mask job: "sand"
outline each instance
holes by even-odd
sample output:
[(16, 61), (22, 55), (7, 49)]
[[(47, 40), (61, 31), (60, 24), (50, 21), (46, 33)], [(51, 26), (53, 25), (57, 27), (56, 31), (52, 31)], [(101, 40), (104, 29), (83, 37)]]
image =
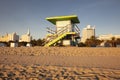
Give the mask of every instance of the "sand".
[(83, 47), (85, 48), (77, 47), (18, 47), (14, 48), (4, 47), (0, 47), (0, 80), (5, 80), (9, 79), (16, 80), (120, 80), (120, 48), (101, 48), (103, 47), (97, 48), (89, 48)]

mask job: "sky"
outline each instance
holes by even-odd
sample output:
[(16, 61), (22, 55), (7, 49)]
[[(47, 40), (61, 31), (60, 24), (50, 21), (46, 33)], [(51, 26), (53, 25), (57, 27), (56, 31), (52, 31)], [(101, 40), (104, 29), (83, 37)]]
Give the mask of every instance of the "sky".
[(46, 20), (44, 19), (47, 17), (55, 16), (68, 15), (77, 15), (80, 21), (80, 25), (79, 23), (78, 26), (80, 29), (82, 34), (82, 29), (86, 27), (88, 25), (94, 26), (95, 25), (96, 32), (96, 36), (98, 36), (104, 34), (120, 34), (120, 0), (0, 0), (0, 35), (4, 35), (7, 33), (11, 33), (15, 32), (20, 36), (26, 33), (29, 27), (31, 34), (34, 39), (44, 38), (47, 33), (46, 28), (49, 27), (54, 27), (54, 25)]

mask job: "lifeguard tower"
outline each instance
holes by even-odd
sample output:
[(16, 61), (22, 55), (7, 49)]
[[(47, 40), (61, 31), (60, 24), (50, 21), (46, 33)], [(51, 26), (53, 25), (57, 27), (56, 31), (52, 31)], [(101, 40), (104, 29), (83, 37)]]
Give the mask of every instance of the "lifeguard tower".
[(46, 37), (45, 45), (44, 45), (45, 47), (54, 46), (76, 46), (78, 42), (77, 39), (81, 38), (80, 37), (80, 30), (76, 24), (79, 23), (80, 23), (80, 22), (77, 16), (75, 15), (70, 15), (66, 16), (63, 16), (49, 17), (45, 19), (47, 20), (53, 24), (55, 25), (55, 30), (51, 29), (52, 28), (47, 28), (47, 29), (49, 33)]

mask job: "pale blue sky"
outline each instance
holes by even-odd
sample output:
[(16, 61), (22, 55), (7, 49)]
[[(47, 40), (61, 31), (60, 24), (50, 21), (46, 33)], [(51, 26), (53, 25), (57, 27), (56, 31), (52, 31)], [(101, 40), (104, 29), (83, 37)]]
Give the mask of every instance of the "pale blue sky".
[(81, 30), (87, 25), (89, 24), (93, 26), (95, 25), (96, 27), (96, 35), (105, 34), (110, 34), (108, 33), (116, 34), (120, 34), (120, 0), (0, 0), (0, 35), (5, 35), (7, 31), (7, 33), (17, 32), (18, 35), (21, 35), (27, 32), (28, 28), (30, 28), (31, 34), (33, 37), (34, 38), (38, 39), (39, 38), (43, 38), (46, 34), (46, 27), (53, 26), (51, 23), (45, 20), (46, 17), (64, 15), (69, 15), (73, 14), (78, 15), (79, 19), (81, 23), (79, 24), (78, 25)]

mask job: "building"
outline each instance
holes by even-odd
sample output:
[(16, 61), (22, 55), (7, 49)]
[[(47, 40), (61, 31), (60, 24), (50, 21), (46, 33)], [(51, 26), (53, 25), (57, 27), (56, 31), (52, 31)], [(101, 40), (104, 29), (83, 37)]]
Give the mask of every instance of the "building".
[(22, 35), (20, 39), (19, 38), (19, 37), (15, 32), (11, 34), (7, 34), (3, 36), (0, 36), (0, 43), (1, 41), (0, 46), (4, 46), (5, 44), (2, 42), (10, 42), (10, 47), (17, 47), (18, 46), (18, 42), (27, 42), (27, 45), (25, 46), (31, 46), (30, 42), (32, 39), (32, 37), (31, 37), (29, 29), (28, 28), (28, 32), (26, 34)]
[(120, 40), (120, 35), (107, 34), (105, 35), (99, 35), (97, 39), (106, 41), (107, 40), (112, 40), (112, 38), (118, 39), (119, 38)]
[(30, 34), (30, 30), (28, 28), (28, 32), (26, 34), (22, 35), (19, 41), (20, 42), (27, 42), (26, 46), (28, 47), (32, 46), (30, 42), (31, 42), (32, 38), (32, 36)]
[(0, 42), (7, 42), (11, 41), (14, 42), (18, 42), (19, 41), (19, 37), (14, 31), (14, 33), (3, 35), (5, 36), (0, 36)]
[(76, 24), (79, 23), (80, 23), (78, 17), (75, 15), (70, 15), (66, 16), (61, 16), (49, 17), (45, 19), (47, 20), (53, 24), (54, 24), (56, 29), (54, 30), (49, 29), (51, 28), (47, 28), (49, 33), (46, 37), (46, 41), (44, 46), (48, 46), (46, 47), (53, 46), (62, 46), (60, 45), (65, 46), (72, 46), (70, 45), (74, 46), (77, 45), (77, 39), (80, 38), (80, 31)]
[(90, 26), (92, 25), (87, 25), (86, 28), (85, 27), (82, 31), (82, 35), (81, 42), (85, 43), (86, 40), (92, 38), (90, 37), (95, 36), (95, 27)]
[(30, 30), (28, 28), (28, 32), (26, 34), (22, 35), (19, 41), (20, 42), (29, 42), (33, 39), (32, 38), (30, 34)]
[(14, 32), (15, 33), (7, 34), (5, 35), (0, 37), (0, 41), (2, 45), (0, 46), (5, 46), (7, 45), (2, 42), (10, 42), (10, 47), (17, 47), (18, 46), (19, 36)]
[(11, 42), (10, 45), (10, 47), (18, 47), (18, 43), (14, 42)]

